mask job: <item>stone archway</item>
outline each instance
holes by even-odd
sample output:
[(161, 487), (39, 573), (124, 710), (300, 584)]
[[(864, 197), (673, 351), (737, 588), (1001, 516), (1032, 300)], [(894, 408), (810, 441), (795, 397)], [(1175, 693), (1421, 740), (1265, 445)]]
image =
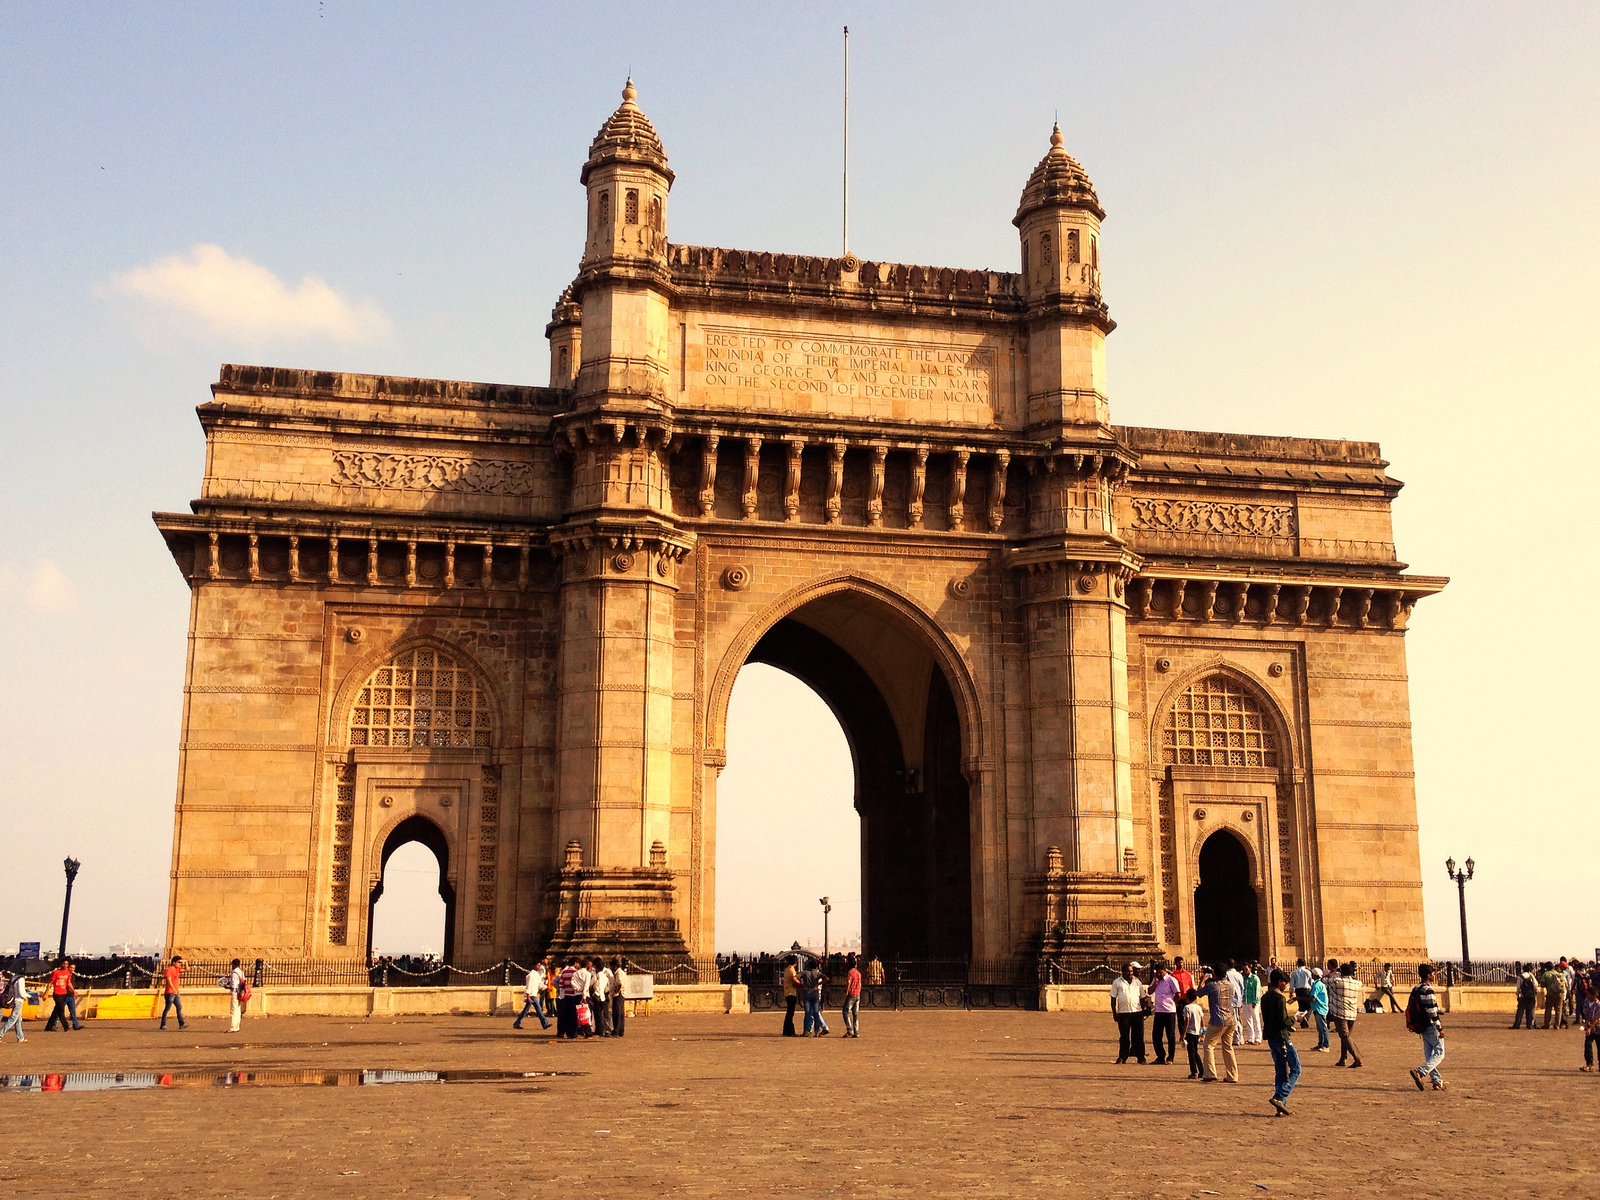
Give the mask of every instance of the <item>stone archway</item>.
[(961, 726), (950, 684), (936, 664), (907, 662), (904, 676), (882, 686), (867, 667), (817, 625), (849, 640), (826, 611), (800, 611), (770, 627), (745, 661), (770, 665), (797, 677), (819, 694), (837, 716), (851, 750), (855, 780), (854, 806), (861, 819), (862, 928), (865, 950), (880, 957), (965, 958), (972, 954), (971, 822), (968, 784), (960, 766)]
[(377, 903), (384, 891), (384, 875), (391, 857), (401, 846), (414, 842), (422, 844), (434, 854), (439, 866), (439, 894), (445, 905), (443, 960), (446, 964), (454, 963), (456, 903), (455, 889), (449, 879), (450, 848), (445, 834), (436, 823), (421, 815), (412, 815), (398, 822), (385, 838), (381, 851), (378, 878), (369, 895), (367, 923), (367, 957), (371, 957), (373, 920)]
[(1261, 953), (1259, 897), (1253, 885), (1249, 854), (1243, 843), (1229, 830), (1218, 830), (1210, 835), (1201, 847), (1199, 855), (1199, 881), (1194, 894), (1194, 905), (1197, 953), (1200, 963), (1213, 965), (1228, 957), (1240, 963), (1258, 959)]

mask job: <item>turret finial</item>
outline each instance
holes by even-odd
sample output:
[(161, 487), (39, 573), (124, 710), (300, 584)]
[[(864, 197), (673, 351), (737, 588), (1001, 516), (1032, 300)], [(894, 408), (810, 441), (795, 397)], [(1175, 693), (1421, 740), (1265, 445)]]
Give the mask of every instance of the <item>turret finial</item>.
[(633, 103), (636, 98), (637, 93), (630, 74), (627, 79), (622, 94), (622, 99), (624, 103)]
[(1064, 144), (1064, 139), (1057, 120), (1054, 126), (1050, 139), (1050, 143), (1053, 150), (1059, 150), (1063, 148)]

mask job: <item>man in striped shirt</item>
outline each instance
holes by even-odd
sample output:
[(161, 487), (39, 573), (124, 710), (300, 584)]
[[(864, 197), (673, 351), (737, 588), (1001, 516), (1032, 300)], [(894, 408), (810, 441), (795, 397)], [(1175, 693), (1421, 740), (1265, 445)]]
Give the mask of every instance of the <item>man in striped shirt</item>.
[(1424, 1079), (1431, 1079), (1433, 1090), (1444, 1090), (1446, 1085), (1438, 1069), (1445, 1054), (1439, 1005), (1431, 981), (1435, 969), (1432, 964), (1424, 963), (1418, 966), (1419, 983), (1412, 989), (1406, 1010), (1407, 1029), (1421, 1035), (1425, 1057), (1421, 1067), (1412, 1069), (1409, 1073), (1418, 1090), (1425, 1090)]

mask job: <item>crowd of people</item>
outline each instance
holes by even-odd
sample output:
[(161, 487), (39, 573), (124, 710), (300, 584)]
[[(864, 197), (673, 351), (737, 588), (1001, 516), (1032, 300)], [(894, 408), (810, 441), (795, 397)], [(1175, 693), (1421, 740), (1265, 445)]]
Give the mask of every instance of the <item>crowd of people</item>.
[[(823, 1016), (823, 1003), (826, 986), (832, 981), (821, 958), (791, 954), (783, 956), (781, 978), (785, 1003), (785, 1016), (782, 1031), (784, 1037), (826, 1037), (832, 1032)], [(844, 994), (841, 1007), (845, 1038), (860, 1038), (859, 1018), (863, 985), (872, 981), (864, 978), (855, 952), (844, 957)], [(802, 1014), (802, 1027), (798, 1034), (795, 1028), (795, 1015), (798, 1007)], [(881, 965), (875, 962), (881, 983)]]
[[(1175, 1065), (1177, 1037), (1181, 1029), (1192, 1081), (1239, 1083), (1238, 1046), (1266, 1043), (1274, 1064), (1274, 1086), (1269, 1102), (1278, 1116), (1290, 1116), (1288, 1101), (1301, 1076), (1301, 1060), (1292, 1039), (1296, 1030), (1316, 1030), (1315, 1053), (1331, 1053), (1333, 1034), (1339, 1038), (1338, 1068), (1362, 1068), (1354, 1030), (1360, 1015), (1404, 1011), (1408, 1030), (1420, 1037), (1424, 1061), (1408, 1073), (1418, 1090), (1446, 1090), (1440, 1067), (1445, 1055), (1441, 1011), (1433, 981), (1437, 969), (1427, 962), (1417, 966), (1417, 980), (1403, 1009), (1395, 997), (1393, 965), (1386, 962), (1370, 988), (1359, 976), (1356, 962), (1329, 959), (1324, 967), (1308, 965), (1303, 958), (1287, 970), (1274, 960), (1236, 964), (1230, 959), (1190, 970), (1179, 956), (1170, 968), (1161, 963), (1147, 968), (1129, 961), (1109, 987), (1110, 1008), (1118, 1027), (1117, 1064)], [(1585, 974), (1582, 964), (1563, 959), (1557, 963), (1518, 965), (1510, 981), (1518, 987), (1518, 1014), (1512, 1028), (1532, 1028), (1535, 998), (1541, 988), (1545, 997), (1545, 1028), (1566, 1028), (1569, 1019), (1582, 1021), (1585, 1034), (1583, 1072), (1596, 1073), (1600, 1062), (1600, 961)], [(1146, 1021), (1152, 1021), (1153, 1059), (1146, 1054)]]
[(626, 962), (620, 957), (613, 957), (608, 965), (600, 956), (587, 959), (569, 955), (564, 964), (556, 966), (549, 957), (542, 958), (529, 969), (524, 986), (525, 1002), (512, 1027), (521, 1030), (524, 1019), (531, 1013), (537, 1017), (543, 1030), (549, 1030), (553, 1016), (556, 1027), (556, 1038), (570, 1040), (594, 1037), (622, 1037), (625, 1033), (625, 992), (628, 976)]
[[(1181, 1035), (1191, 1081), (1239, 1083), (1238, 1046), (1266, 1044), (1274, 1064), (1274, 1088), (1270, 1101), (1278, 1116), (1289, 1116), (1287, 1101), (1301, 1077), (1301, 1060), (1292, 1039), (1296, 1030), (1316, 1030), (1315, 1053), (1331, 1053), (1333, 1035), (1339, 1037), (1338, 1067), (1358, 1069), (1364, 1064), (1354, 1036), (1360, 1015), (1404, 1011), (1408, 1030), (1422, 1038), (1423, 1062), (1409, 1073), (1418, 1090), (1447, 1088), (1439, 1069), (1445, 1053), (1433, 964), (1422, 963), (1403, 1010), (1396, 997), (1393, 964), (1385, 963), (1370, 986), (1358, 976), (1356, 962), (1329, 959), (1322, 968), (1299, 960), (1287, 970), (1274, 959), (1237, 964), (1230, 959), (1191, 970), (1180, 956), (1171, 965), (1128, 962), (1109, 987), (1110, 1007), (1118, 1027), (1117, 1064), (1175, 1065)], [(624, 959), (569, 956), (563, 964), (543, 957), (526, 973), (524, 1005), (512, 1025), (518, 1031), (531, 1013), (547, 1031), (554, 1021), (557, 1039), (624, 1036), (627, 969)], [(1512, 1029), (1533, 1028), (1538, 995), (1544, 997), (1543, 1029), (1566, 1029), (1575, 1021), (1584, 1029), (1584, 1072), (1600, 1073), (1600, 965), (1563, 957), (1557, 962), (1517, 963), (1505, 978), (1518, 994)], [(823, 959), (800, 952), (775, 958), (785, 1000), (782, 1037), (824, 1037), (832, 1032), (822, 1013), (825, 990), (833, 980)], [(74, 961), (62, 956), (42, 983), (52, 1004), (45, 1031), (80, 1030)], [(876, 958), (862, 966), (853, 952), (842, 959), (844, 1037), (859, 1038), (862, 988), (883, 983), (883, 966)], [(33, 990), (24, 971), (0, 971), (0, 1038), (12, 1031), (22, 1043), (25, 1008), (45, 998)], [(181, 1001), (186, 962), (176, 955), (159, 972), (163, 1000), (159, 1029), (175, 1016), (178, 1029), (188, 1028)], [(217, 984), (230, 994), (230, 1031), (238, 1032), (252, 989), (237, 958)], [(1146, 1047), (1146, 1021), (1152, 1024), (1153, 1060)]]

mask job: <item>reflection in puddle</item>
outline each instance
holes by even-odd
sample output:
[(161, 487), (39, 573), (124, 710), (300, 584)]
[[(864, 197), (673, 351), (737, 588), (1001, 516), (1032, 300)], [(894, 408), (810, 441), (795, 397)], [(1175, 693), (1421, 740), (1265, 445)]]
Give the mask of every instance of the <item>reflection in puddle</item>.
[(377, 1070), (248, 1070), (221, 1072), (74, 1072), (0, 1075), (0, 1091), (65, 1092), (260, 1087), (346, 1087), (413, 1084), (483, 1083), (581, 1075), (585, 1072), (474, 1070), (414, 1071), (381, 1069)]

